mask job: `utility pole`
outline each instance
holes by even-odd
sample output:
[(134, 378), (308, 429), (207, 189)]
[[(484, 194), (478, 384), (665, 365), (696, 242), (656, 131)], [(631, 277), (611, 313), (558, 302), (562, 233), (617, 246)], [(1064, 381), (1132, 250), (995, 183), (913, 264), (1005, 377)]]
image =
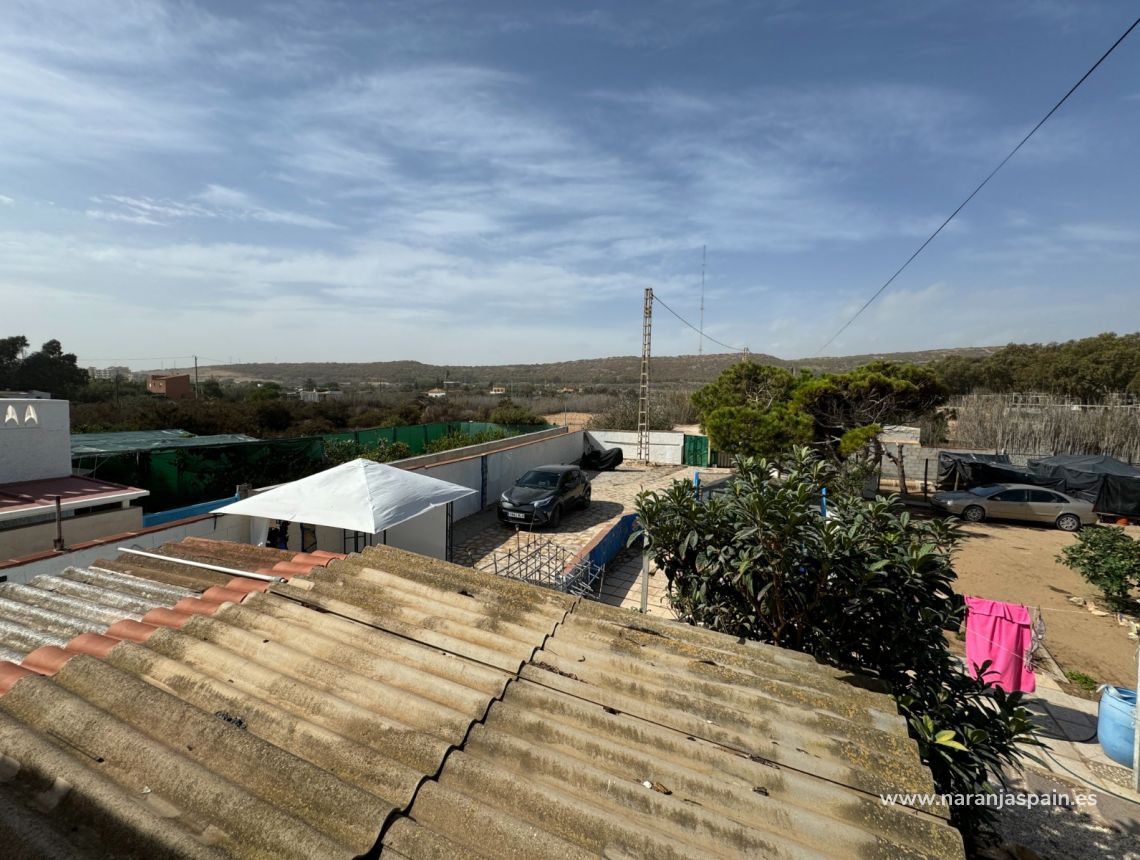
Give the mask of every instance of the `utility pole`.
[(653, 291), (651, 287), (646, 287), (644, 294), (642, 354), (639, 390), (637, 443), (637, 460), (644, 463), (649, 463), (649, 437), (648, 420), (649, 398), (649, 370), (651, 347), (651, 333), (653, 302)]
[(193, 355), (194, 367), (194, 382), (195, 400), (199, 399), (199, 385), (198, 362), (198, 355)]
[(704, 339), (703, 334), (704, 309), (705, 305), (705, 284), (706, 256), (707, 246), (703, 244), (702, 251), (701, 286), (700, 305), (699, 331), (698, 354), (699, 357), (703, 355), (703, 343)]

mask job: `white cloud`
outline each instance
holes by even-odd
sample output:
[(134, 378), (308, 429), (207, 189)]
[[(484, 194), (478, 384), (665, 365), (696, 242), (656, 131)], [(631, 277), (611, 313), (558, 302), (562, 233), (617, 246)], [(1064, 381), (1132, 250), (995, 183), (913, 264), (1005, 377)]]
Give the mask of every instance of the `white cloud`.
[[(51, 4), (11, 0), (0, 36), (0, 164), (20, 169), (20, 231), (0, 236), (0, 296), (27, 290), (66, 290), (77, 333), (93, 319), (129, 340), (127, 323), (100, 310), (110, 296), (174, 338), (192, 324), (206, 330), (208, 309), (221, 309), (215, 324), (236, 340), (239, 322), (249, 322), (247, 341), (270, 349), (283, 329), (308, 335), (325, 326), (312, 349), (371, 355), (371, 323), (383, 319), (386, 357), (448, 349), (455, 360), (502, 360), (558, 342), (564, 353), (636, 351), (640, 290), (647, 285), (694, 314), (701, 244), (721, 269), (710, 273), (709, 294), (717, 299), (707, 324), (721, 339), (788, 356), (812, 351), (865, 296), (851, 284), (874, 283), (940, 222), (946, 210), (1024, 131), (1007, 104), (957, 78), (895, 73), (893, 64), (846, 78), (822, 61), (812, 75), (709, 74), (655, 54), (733, 27), (738, 15), (765, 30), (802, 13), (796, 3), (671, 2), (650, 14), (621, 7), (499, 14), (431, 3), (356, 4), (339, 16), (300, 2), (203, 7), (193, 2), (66, 0)], [(1042, 267), (1125, 265), (1134, 257), (1136, 226), (1122, 208), (1087, 222), (1069, 212), (1053, 218), (1020, 187), (1016, 205), (1033, 215), (1001, 222), (1006, 238), (995, 238), (992, 217), (954, 223), (922, 262), (844, 336), (843, 348), (864, 351), (886, 331), (902, 342), (931, 336), (905, 319), (934, 315), (965, 342), (975, 339), (956, 298), (1040, 283)], [(1058, 116), (1004, 174), (1003, 182), (1081, 151), (1095, 134)], [(555, 80), (564, 58), (520, 61), (518, 30), (550, 31), (552, 22), (565, 24), (583, 75)], [(900, 20), (934, 27), (951, 4), (940, 10), (876, 12), (875, 29)], [(693, 351), (692, 333), (667, 318), (657, 332), (659, 349)], [(393, 331), (397, 321), (447, 330), (441, 339)], [(725, 56), (725, 69), (762, 68), (765, 57)], [(987, 337), (1004, 332), (984, 313), (973, 329)], [(920, 275), (947, 285), (907, 292)], [(844, 17), (839, 30), (862, 26), (862, 9)], [(508, 319), (525, 333), (506, 337)], [(561, 326), (579, 335), (554, 339)]]
[(132, 214), (121, 212), (115, 212), (99, 209), (87, 209), (84, 214), (88, 217), (98, 220), (153, 226), (165, 226), (164, 222), (156, 220), (143, 214)]
[(0, 205), (6, 205), (10, 206), (15, 204), (15, 199), (6, 195), (0, 194)]
[(318, 217), (289, 210), (268, 208), (260, 205), (248, 194), (239, 190), (213, 184), (194, 196), (190, 202), (172, 201), (122, 195), (107, 195), (101, 198), (94, 198), (94, 203), (117, 205), (121, 210), (93, 209), (86, 212), (87, 216), (99, 219), (149, 225), (166, 225), (177, 219), (218, 219), (228, 221), (251, 221), (321, 229), (334, 228), (338, 225)]

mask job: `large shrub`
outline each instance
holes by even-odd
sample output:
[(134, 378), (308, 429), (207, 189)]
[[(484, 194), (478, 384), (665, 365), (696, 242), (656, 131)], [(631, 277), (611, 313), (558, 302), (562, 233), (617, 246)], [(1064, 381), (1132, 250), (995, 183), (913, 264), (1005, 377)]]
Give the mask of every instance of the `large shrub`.
[(1132, 591), (1140, 587), (1140, 542), (1129, 537), (1122, 528), (1106, 526), (1082, 529), (1078, 534), (1075, 542), (1063, 548), (1057, 557), (1057, 561), (1079, 572), (1087, 581), (1101, 590), (1107, 600), (1117, 606), (1126, 606), (1131, 600)]
[(501, 402), (489, 413), (488, 420), (493, 423), (508, 425), (542, 425), (546, 423), (544, 419), (529, 409), (515, 403), (508, 398), (503, 398)]
[(946, 400), (946, 390), (932, 371), (918, 366), (878, 360), (842, 374), (794, 374), (784, 369), (745, 362), (732, 365), (693, 395), (692, 402), (715, 450), (739, 456), (784, 457), (794, 445), (812, 443), (819, 449), (843, 459), (857, 454), (869, 462), (878, 462), (884, 455), (901, 467), (899, 457), (884, 449), (877, 438), (882, 426), (923, 419)]
[(404, 459), (412, 456), (412, 452), (408, 445), (402, 442), (389, 442), (382, 440), (372, 447), (350, 440), (326, 442), (324, 448), (324, 461), (329, 466), (346, 463), (356, 459), (363, 458), (383, 463)]
[[(842, 491), (829, 494), (829, 518), (820, 516), (819, 490), (844, 486), (835, 467), (800, 447), (785, 464), (749, 459), (740, 461), (737, 479), (727, 494), (699, 503), (688, 482), (677, 482), (669, 490), (639, 495), (638, 508), (649, 554), (666, 575), (672, 604), (684, 620), (720, 631), (809, 653), (823, 660), (878, 676), (890, 687), (941, 793), (974, 794), (989, 790), (989, 774), (1003, 764), (1017, 762), (1016, 741), (1032, 740), (1031, 727), (1018, 694), (1007, 695), (966, 674), (947, 646), (942, 629), (958, 626), (961, 610), (954, 602), (951, 552), (957, 540), (956, 528), (941, 520), (914, 520), (893, 500), (868, 501)], [(958, 806), (951, 814), (970, 842), (983, 835), (993, 812), (983, 806)]]

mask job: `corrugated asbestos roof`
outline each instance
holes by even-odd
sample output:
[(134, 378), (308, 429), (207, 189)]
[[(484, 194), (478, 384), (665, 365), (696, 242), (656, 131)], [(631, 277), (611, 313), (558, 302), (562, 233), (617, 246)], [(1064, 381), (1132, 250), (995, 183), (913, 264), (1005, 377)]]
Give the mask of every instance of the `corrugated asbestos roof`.
[(338, 560), (189, 538), (161, 552), (243, 570), (273, 570), (291, 579), (273, 584), (128, 556), (16, 585), (0, 584), (0, 684), (0, 842), (7, 857), (350, 857), (382, 853), (405, 858), (962, 857), (962, 841), (941, 810), (882, 806), (880, 792), (930, 792), (932, 782), (889, 699), (852, 677), (798, 654), (631, 613), (381, 546)]

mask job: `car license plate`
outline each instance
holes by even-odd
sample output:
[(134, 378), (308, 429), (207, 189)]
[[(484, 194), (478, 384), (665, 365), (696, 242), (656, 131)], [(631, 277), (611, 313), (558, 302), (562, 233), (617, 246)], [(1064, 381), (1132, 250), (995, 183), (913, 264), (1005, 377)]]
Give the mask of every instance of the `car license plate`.
[(519, 519), (524, 519), (526, 514), (519, 512), (507, 512), (507, 516), (510, 518)]

